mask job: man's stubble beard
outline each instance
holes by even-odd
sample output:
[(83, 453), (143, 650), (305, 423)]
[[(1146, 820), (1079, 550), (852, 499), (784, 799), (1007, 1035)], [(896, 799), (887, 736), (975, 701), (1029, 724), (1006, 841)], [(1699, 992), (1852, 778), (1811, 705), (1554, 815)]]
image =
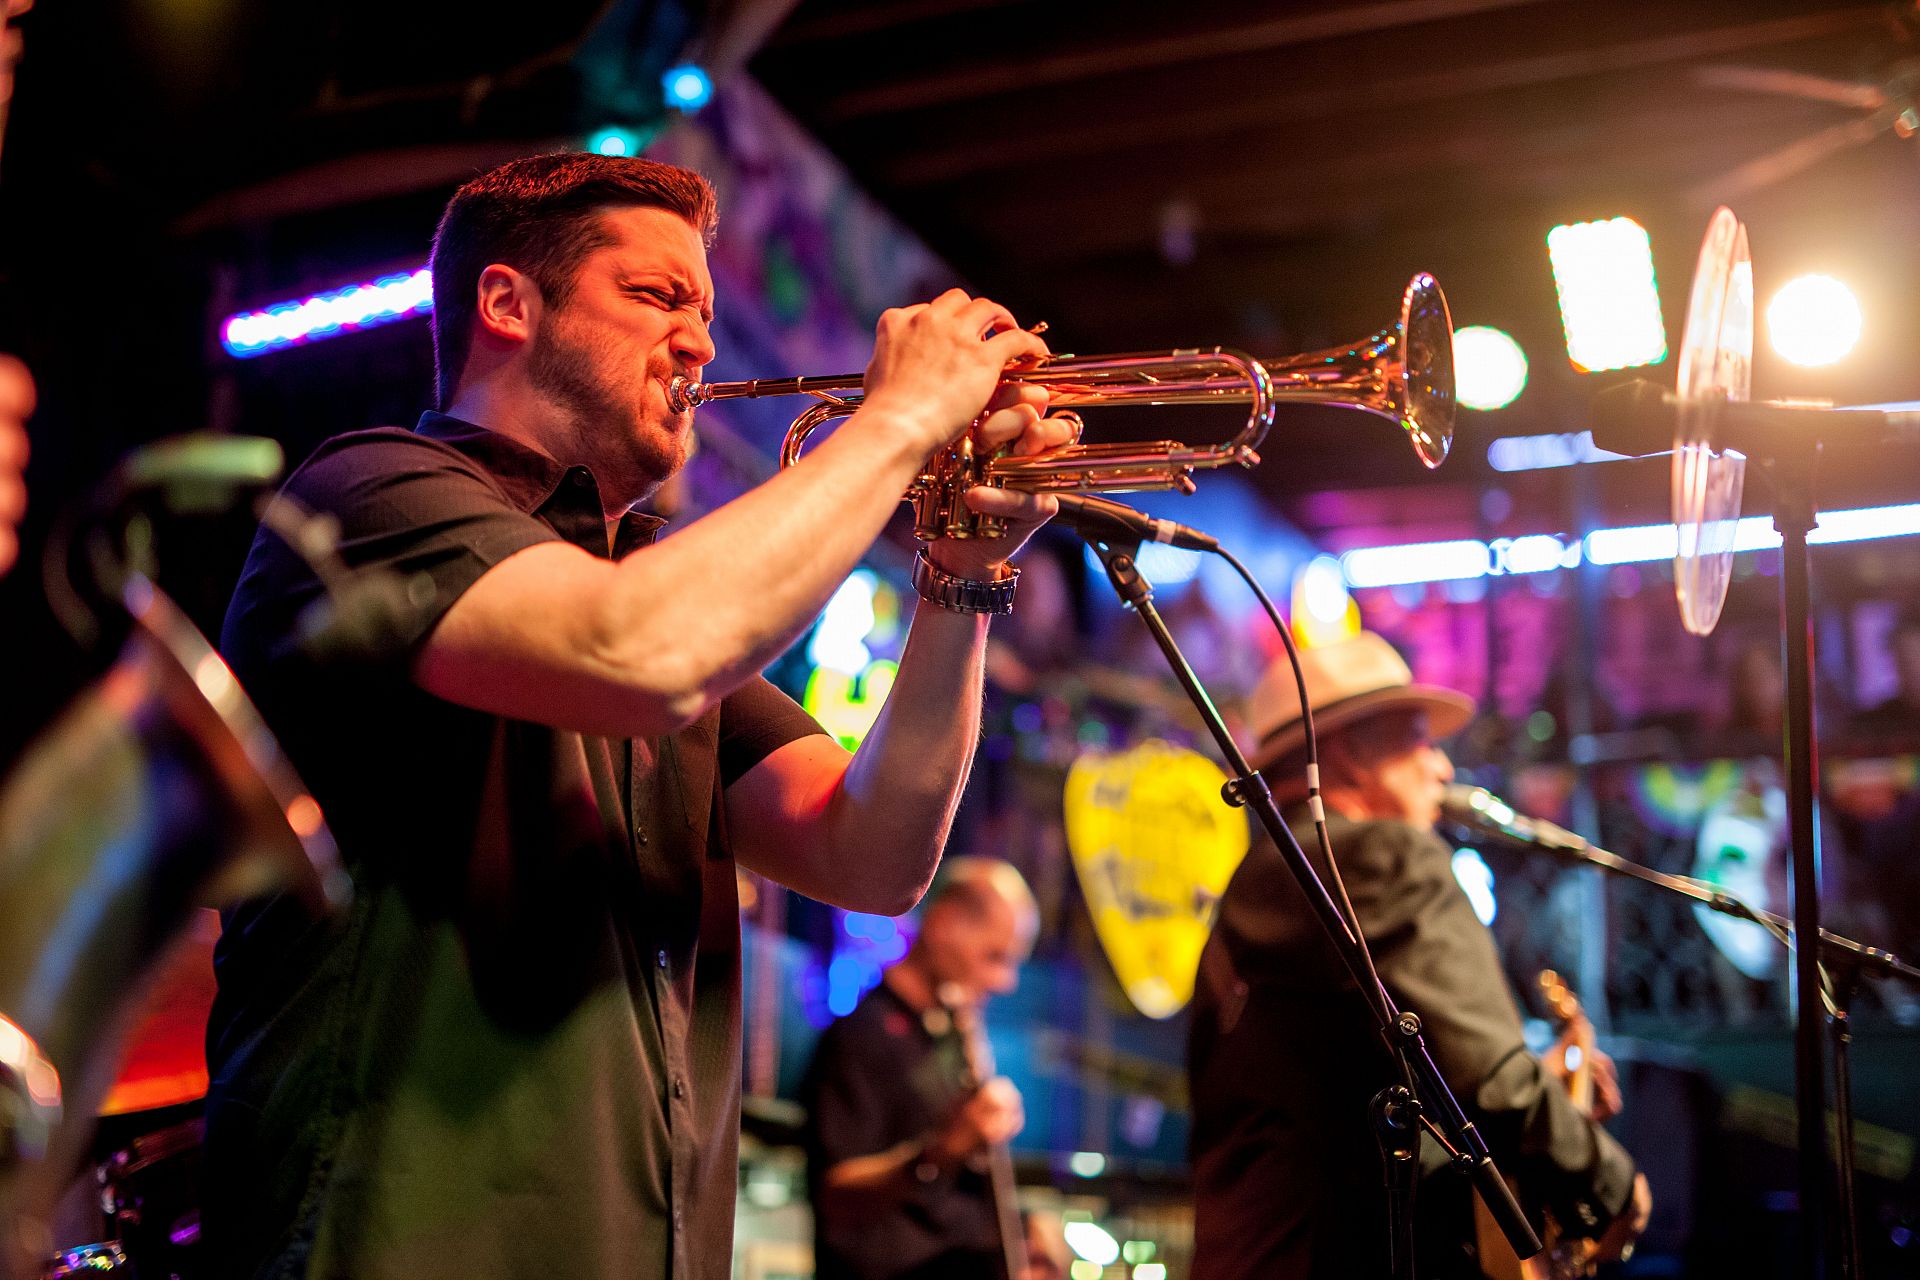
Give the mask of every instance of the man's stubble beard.
[(633, 491), (619, 495), (630, 501), (639, 501), (680, 470), (687, 460), (687, 430), (663, 423), (654, 428), (643, 424), (645, 382), (658, 376), (663, 386), (667, 371), (644, 370), (639, 378), (626, 377), (613, 359), (552, 322), (559, 313), (549, 312), (549, 322), (535, 334), (527, 372), (531, 385), (565, 411), (571, 425), (573, 456), (561, 462), (589, 462), (606, 498), (610, 483)]

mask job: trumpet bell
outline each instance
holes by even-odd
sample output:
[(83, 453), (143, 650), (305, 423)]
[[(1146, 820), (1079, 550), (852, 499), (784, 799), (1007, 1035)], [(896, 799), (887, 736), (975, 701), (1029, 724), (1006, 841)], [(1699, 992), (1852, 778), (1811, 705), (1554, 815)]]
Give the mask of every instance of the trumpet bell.
[(1421, 462), (1430, 469), (1438, 467), (1448, 455), (1453, 439), (1456, 408), (1452, 329), (1448, 304), (1434, 277), (1421, 272), (1410, 281), (1403, 297), (1399, 331), (1401, 354), (1397, 370), (1401, 425)]

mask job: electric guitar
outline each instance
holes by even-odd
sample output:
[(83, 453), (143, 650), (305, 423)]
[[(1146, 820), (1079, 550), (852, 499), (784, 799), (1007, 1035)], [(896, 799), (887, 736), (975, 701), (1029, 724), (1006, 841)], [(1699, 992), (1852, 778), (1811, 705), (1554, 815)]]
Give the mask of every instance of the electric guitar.
[[(986, 1163), (1006, 1280), (1023, 1280), (1028, 1264), (1025, 1243), (1025, 1234), (1019, 1211), (1016, 1185), (1010, 1154), (1006, 1143), (993, 1143), (986, 1150)], [(963, 1040), (969, 1091), (976, 1091), (995, 1075), (994, 1061), (977, 1003), (963, 998), (945, 983), (936, 995)]]
[[(1516, 1256), (1500, 1228), (1476, 1193), (1474, 1204), (1480, 1267), (1487, 1280), (1577, 1280), (1594, 1275), (1598, 1242), (1590, 1238), (1566, 1238), (1549, 1211), (1540, 1234), (1544, 1247), (1540, 1253), (1524, 1261)], [(1564, 1054), (1565, 1085), (1571, 1101), (1582, 1115), (1592, 1116), (1594, 1100), (1593, 1056), (1595, 1049), (1595, 1034), (1575, 995), (1556, 971), (1550, 969), (1541, 971), (1538, 980), (1546, 1004), (1562, 1028), (1562, 1039), (1555, 1052)]]

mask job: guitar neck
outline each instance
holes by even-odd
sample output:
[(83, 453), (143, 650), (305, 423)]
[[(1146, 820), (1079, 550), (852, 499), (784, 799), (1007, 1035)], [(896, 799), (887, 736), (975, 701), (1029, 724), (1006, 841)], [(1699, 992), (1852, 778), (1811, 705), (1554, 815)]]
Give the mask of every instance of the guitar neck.
[[(993, 1143), (986, 1148), (987, 1170), (1002, 1258), (1007, 1280), (1023, 1280), (1027, 1267), (1025, 1235), (1019, 1211), (1017, 1188), (1009, 1147), (1004, 1143)], [(963, 1040), (969, 1087), (975, 1091), (984, 1086), (994, 1073), (992, 1054), (978, 1009), (968, 1005), (948, 1004), (948, 1011)]]
[(1569, 1098), (1582, 1115), (1591, 1116), (1594, 1110), (1594, 1098), (1593, 1055), (1595, 1051), (1594, 1036), (1589, 1025), (1580, 1033), (1576, 1033), (1570, 1043), (1579, 1053), (1579, 1065), (1571, 1070), (1567, 1082)]

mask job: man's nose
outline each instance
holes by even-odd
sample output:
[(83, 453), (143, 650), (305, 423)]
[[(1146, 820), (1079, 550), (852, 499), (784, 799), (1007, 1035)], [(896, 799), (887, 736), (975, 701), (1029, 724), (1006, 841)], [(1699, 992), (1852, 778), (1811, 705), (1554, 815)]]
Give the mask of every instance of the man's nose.
[(687, 320), (676, 327), (673, 339), (673, 350), (677, 361), (682, 365), (695, 367), (707, 365), (714, 357), (716, 349), (706, 322), (696, 317)]
[(1455, 775), (1454, 767), (1449, 757), (1445, 751), (1437, 747), (1431, 748), (1434, 770), (1440, 781), (1444, 783), (1451, 782)]

